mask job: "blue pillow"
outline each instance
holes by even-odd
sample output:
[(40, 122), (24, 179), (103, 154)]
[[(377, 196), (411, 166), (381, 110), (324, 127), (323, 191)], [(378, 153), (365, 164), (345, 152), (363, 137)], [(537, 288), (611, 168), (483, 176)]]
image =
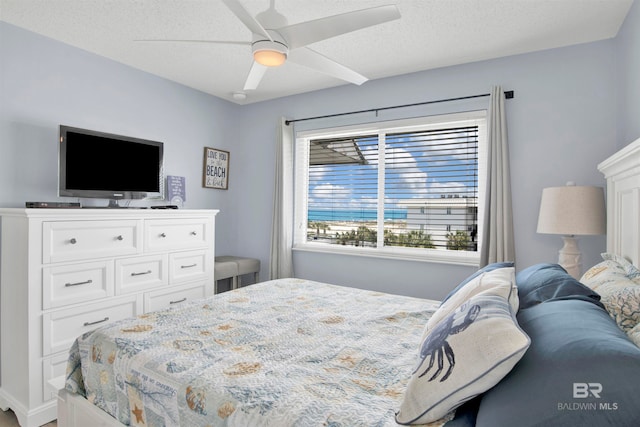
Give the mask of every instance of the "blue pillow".
[(500, 262), (496, 263), (493, 263), (479, 269), (460, 283), (442, 300), (441, 305), (453, 295), (466, 284), (481, 274), (495, 270), (501, 268), (513, 267), (515, 263), (511, 262)]
[(444, 424), (444, 427), (475, 427), (478, 409), (481, 400), (482, 394), (470, 400), (462, 405), (456, 409), (454, 419), (449, 421)]
[(521, 271), (516, 274), (516, 282), (518, 289), (518, 294), (520, 305), (520, 310), (536, 305), (549, 300), (562, 299), (579, 299), (584, 297), (594, 300), (592, 301), (604, 309), (604, 307), (600, 302), (600, 295), (571, 276), (559, 264), (552, 264), (544, 263), (531, 266)]
[(640, 412), (638, 396), (638, 385), (640, 381), (640, 349), (632, 343), (611, 318), (607, 312), (595, 304), (593, 300), (587, 299), (548, 301), (520, 311), (517, 316), (520, 326), (531, 338), (531, 345), (521, 360), (503, 380), (483, 395), (477, 412), (476, 427), (515, 426), (523, 427), (544, 426), (567, 426), (598, 427), (608, 425), (620, 427), (640, 426)]

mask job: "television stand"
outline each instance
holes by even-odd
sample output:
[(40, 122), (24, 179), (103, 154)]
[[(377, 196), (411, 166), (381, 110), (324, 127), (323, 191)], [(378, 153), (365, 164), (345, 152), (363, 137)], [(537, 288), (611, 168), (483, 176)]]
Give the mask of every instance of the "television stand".
[[(0, 312), (2, 316), (0, 349), (2, 386), (0, 390), (0, 409), (11, 408), (22, 427), (41, 426), (57, 418), (56, 399), (59, 387), (64, 385), (69, 350), (76, 337), (99, 326), (91, 322), (108, 318), (112, 321), (174, 306), (182, 301), (214, 295), (215, 285), (214, 269), (215, 223), (216, 210), (174, 210), (168, 211), (115, 209), (111, 210), (34, 209), (0, 208)], [(67, 412), (69, 422), (75, 417), (78, 426), (113, 425), (101, 423), (101, 419), (77, 418), (75, 413)], [(145, 273), (132, 277), (131, 272)], [(58, 426), (68, 425), (59, 419)], [(77, 286), (64, 286), (67, 281)]]
[(125, 206), (121, 206), (118, 204), (118, 200), (114, 199), (110, 200), (106, 206), (83, 206), (83, 208), (94, 209), (129, 209), (130, 207)]

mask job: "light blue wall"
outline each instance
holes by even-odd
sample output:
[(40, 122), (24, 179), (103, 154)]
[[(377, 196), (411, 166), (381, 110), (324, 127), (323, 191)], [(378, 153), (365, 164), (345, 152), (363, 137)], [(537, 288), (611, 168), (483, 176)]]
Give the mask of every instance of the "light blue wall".
[[(226, 207), (232, 195), (222, 190), (202, 188), (202, 167), (204, 146), (232, 150), (239, 106), (120, 64), (5, 23), (0, 21), (0, 207), (24, 207), (25, 201), (57, 201), (57, 155), (58, 125), (63, 124), (165, 142), (165, 170), (167, 174), (186, 176), (186, 208), (220, 208), (217, 245), (233, 239), (228, 233), (233, 218)], [(85, 203), (106, 205), (107, 201), (84, 199)]]
[[(600, 42), (435, 70), (368, 82), (361, 87), (345, 86), (248, 106), (242, 110), (243, 121), (253, 124), (242, 129), (239, 140), (252, 148), (243, 153), (242, 164), (251, 165), (252, 173), (234, 184), (254, 196), (235, 200), (239, 205), (234, 209), (242, 226), (238, 230), (238, 251), (255, 253), (267, 260), (270, 217), (266, 209), (264, 217), (255, 217), (254, 213), (261, 204), (270, 205), (273, 173), (270, 162), (264, 162), (264, 155), (270, 156), (274, 148), (274, 127), (280, 115), (296, 118), (475, 94), (488, 93), (493, 83), (515, 91), (515, 98), (506, 102), (509, 133), (517, 259), (519, 269), (538, 262), (556, 262), (561, 240), (559, 236), (536, 234), (537, 213), (543, 187), (563, 185), (570, 180), (580, 184), (604, 186), (604, 179), (595, 166), (616, 150), (615, 82), (613, 72), (614, 40)], [(472, 271), (470, 267), (410, 261), (385, 260), (363, 257), (296, 252), (294, 258), (296, 276), (335, 283), (440, 299), (460, 280)], [(488, 98), (471, 102), (439, 104), (425, 108), (396, 110), (379, 114), (378, 120), (405, 114), (412, 116), (486, 107)], [(596, 263), (605, 247), (604, 235), (580, 239), (586, 266)], [(326, 127), (336, 120), (306, 122), (296, 128)], [(373, 114), (339, 120), (343, 122), (376, 120)]]
[(635, 1), (632, 6), (622, 27), (616, 39), (617, 54), (616, 69), (618, 96), (618, 147), (620, 148), (640, 138), (640, 2)]
[[(241, 107), (0, 22), (0, 207), (23, 206), (26, 200), (55, 200), (57, 173), (57, 128), (60, 123), (166, 141), (166, 173), (186, 176), (188, 208), (221, 208), (217, 229), (217, 253), (242, 254), (262, 259), (262, 278), (268, 278), (269, 246), (274, 173), (273, 168), (276, 126), (279, 116), (295, 118), (489, 92), (494, 83), (515, 91), (515, 99), (507, 100), (518, 268), (535, 263), (556, 261), (561, 238), (535, 233), (541, 189), (573, 180), (580, 184), (605, 185), (595, 166), (621, 146), (640, 136), (640, 89), (637, 77), (640, 66), (638, 31), (640, 17), (636, 3), (617, 39), (452, 67), (368, 82), (360, 87), (350, 85)], [(440, 299), (459, 281), (472, 272), (474, 268), (409, 261), (395, 261), (323, 254), (296, 253), (294, 257), (297, 276), (335, 283)], [(205, 189), (201, 186), (202, 150), (206, 145), (231, 151), (229, 191)], [(486, 107), (486, 99), (381, 113), (378, 119), (431, 114)], [(585, 265), (594, 264), (605, 247), (604, 236), (581, 238)], [(346, 119), (298, 124), (297, 129), (376, 119), (362, 116)]]

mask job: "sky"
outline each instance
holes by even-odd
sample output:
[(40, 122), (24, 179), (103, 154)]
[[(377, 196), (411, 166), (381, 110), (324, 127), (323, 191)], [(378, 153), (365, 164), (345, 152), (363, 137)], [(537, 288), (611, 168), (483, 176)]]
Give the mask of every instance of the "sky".
[[(378, 137), (370, 137), (357, 140), (357, 145), (366, 164), (353, 164), (310, 166), (308, 196), (308, 210), (324, 209), (345, 210), (363, 209), (370, 210), (377, 210), (378, 186), (379, 145), (383, 145), (386, 153), (384, 164), (385, 170), (385, 209), (405, 209), (399, 204), (403, 200), (409, 199), (432, 198), (453, 193), (462, 197), (474, 195), (473, 187), (477, 185), (477, 143), (469, 147), (468, 141), (477, 140), (477, 127), (470, 132), (458, 129), (445, 134), (423, 133), (387, 135), (383, 144), (378, 144)], [(334, 142), (329, 146), (341, 152), (340, 143)], [(348, 146), (353, 147), (349, 138)]]

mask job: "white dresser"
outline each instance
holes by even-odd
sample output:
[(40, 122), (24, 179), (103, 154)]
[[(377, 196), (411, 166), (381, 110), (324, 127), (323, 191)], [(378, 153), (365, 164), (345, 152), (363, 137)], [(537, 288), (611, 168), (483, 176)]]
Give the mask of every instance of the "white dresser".
[(155, 310), (191, 299), (209, 296), (215, 292), (214, 267), (214, 235), (216, 210), (88, 209), (0, 209), (1, 222), (0, 271), (0, 409), (13, 409), (22, 427), (39, 426), (56, 418), (56, 389), (63, 386), (68, 351), (76, 337), (105, 323)]

